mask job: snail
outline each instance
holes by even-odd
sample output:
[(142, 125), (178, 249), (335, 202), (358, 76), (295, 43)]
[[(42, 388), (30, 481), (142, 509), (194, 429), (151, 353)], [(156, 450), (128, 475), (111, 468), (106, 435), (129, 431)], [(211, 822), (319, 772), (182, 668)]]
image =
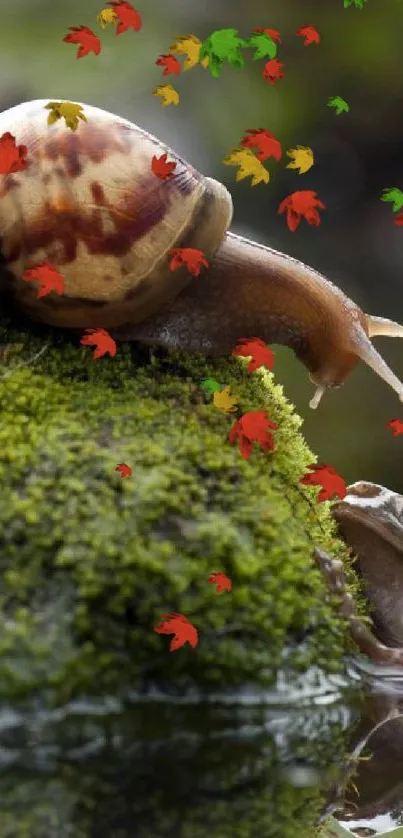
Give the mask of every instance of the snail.
[[(367, 315), (326, 277), (294, 258), (228, 231), (234, 210), (230, 193), (220, 182), (204, 176), (159, 140), (127, 120), (99, 108), (80, 103), (86, 118), (73, 132), (61, 118), (48, 126), (47, 100), (33, 100), (11, 108), (0, 114), (0, 136), (9, 131), (19, 145), (27, 146), (26, 169), (0, 176), (0, 234), (3, 263), (1, 286), (31, 319), (67, 329), (104, 328), (117, 340), (130, 340), (214, 356), (229, 355), (240, 338), (257, 336), (265, 342), (288, 345), (307, 368), (316, 389), (309, 406), (316, 409), (326, 389), (341, 386), (360, 359), (370, 366), (403, 400), (403, 386), (369, 340), (376, 335), (403, 336), (403, 326), (382, 317)], [(50, 261), (64, 276), (64, 294), (50, 293), (38, 299), (36, 285), (21, 280), (29, 264)], [(170, 251), (175, 248), (201, 249), (210, 265), (196, 278), (183, 266), (170, 270)], [(151, 170), (151, 160), (165, 153), (177, 165), (171, 177), (163, 182)]]

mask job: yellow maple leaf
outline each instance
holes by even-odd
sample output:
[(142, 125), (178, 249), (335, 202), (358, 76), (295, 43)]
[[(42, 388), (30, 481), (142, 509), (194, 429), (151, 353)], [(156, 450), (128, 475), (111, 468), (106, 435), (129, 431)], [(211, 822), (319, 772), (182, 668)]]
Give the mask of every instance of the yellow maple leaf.
[(287, 168), (295, 169), (299, 169), (299, 174), (305, 173), (313, 166), (314, 162), (313, 152), (311, 148), (298, 145), (297, 147), (286, 152), (288, 156), (292, 158), (292, 162), (287, 165)]
[(102, 28), (106, 28), (107, 25), (115, 22), (117, 16), (114, 9), (110, 9), (104, 8), (97, 16), (97, 21), (101, 26)]
[(183, 64), (183, 70), (185, 71), (191, 69), (199, 63), (199, 55), (202, 42), (197, 36), (191, 34), (186, 36), (177, 36), (176, 40), (169, 49), (169, 52), (186, 56), (186, 59)]
[(233, 148), (222, 162), (227, 165), (235, 165), (240, 167), (236, 176), (236, 180), (239, 181), (249, 176), (252, 176), (251, 187), (256, 186), (261, 182), (268, 183), (270, 179), (270, 173), (261, 163), (251, 149), (245, 148)]
[(61, 118), (64, 117), (67, 127), (74, 131), (77, 129), (80, 119), (87, 122), (88, 121), (83, 111), (83, 106), (79, 104), (68, 101), (63, 102), (50, 102), (44, 107), (50, 111), (47, 122), (49, 126)]
[(239, 398), (230, 394), (230, 389), (228, 385), (220, 391), (215, 391), (213, 395), (213, 402), (216, 407), (225, 413), (229, 413), (234, 411), (239, 401)]
[(161, 96), (162, 99), (161, 104), (163, 107), (167, 106), (171, 104), (178, 105), (180, 100), (179, 94), (171, 84), (164, 85), (160, 85), (153, 90), (153, 96)]

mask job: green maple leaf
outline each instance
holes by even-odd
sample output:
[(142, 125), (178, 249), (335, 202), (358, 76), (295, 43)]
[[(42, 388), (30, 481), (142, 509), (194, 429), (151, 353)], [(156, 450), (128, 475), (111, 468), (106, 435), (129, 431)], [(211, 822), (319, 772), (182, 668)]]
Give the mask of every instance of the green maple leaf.
[(208, 395), (211, 395), (215, 392), (220, 392), (221, 386), (215, 379), (211, 378), (207, 378), (202, 381), (200, 386), (205, 390)]
[(381, 198), (382, 201), (389, 202), (393, 202), (393, 212), (396, 212), (402, 209), (403, 205), (403, 193), (400, 189), (396, 188), (387, 188), (383, 190)]
[(266, 57), (273, 59), (277, 53), (277, 43), (266, 33), (254, 33), (247, 41), (248, 46), (256, 49), (255, 55), (253, 56), (253, 60), (255, 60)]
[(343, 98), (338, 96), (328, 98), (327, 106), (336, 108), (336, 115), (340, 115), (343, 112), (348, 112), (350, 109), (348, 104)]
[(243, 47), (247, 47), (247, 42), (238, 37), (236, 29), (221, 29), (213, 32), (202, 44), (199, 55), (199, 62), (208, 56), (209, 60), (208, 68), (213, 76), (218, 77), (221, 71), (223, 63), (226, 60), (230, 65), (238, 68), (244, 66), (244, 58), (241, 51)]
[(348, 8), (349, 7), (354, 6), (355, 8), (360, 10), (363, 9), (364, 5), (367, 1), (368, 0), (344, 0), (344, 8)]

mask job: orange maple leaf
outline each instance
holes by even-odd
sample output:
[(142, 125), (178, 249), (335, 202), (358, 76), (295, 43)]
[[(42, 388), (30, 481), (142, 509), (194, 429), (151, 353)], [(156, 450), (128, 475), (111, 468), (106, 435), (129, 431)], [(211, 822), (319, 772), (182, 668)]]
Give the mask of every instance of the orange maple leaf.
[(155, 62), (157, 66), (161, 66), (165, 68), (162, 74), (163, 76), (167, 76), (171, 74), (179, 75), (181, 71), (181, 65), (178, 59), (172, 53), (167, 55), (160, 55), (156, 62)]
[(79, 59), (87, 55), (92, 51), (95, 55), (99, 55), (101, 50), (101, 43), (98, 37), (89, 27), (83, 26), (69, 26), (70, 33), (63, 38), (63, 42), (75, 44), (80, 44), (79, 48), (77, 52), (76, 58)]
[(121, 477), (123, 478), (132, 476), (132, 469), (125, 463), (121, 463), (116, 466), (115, 471), (121, 472), (120, 473)]
[(185, 264), (187, 265), (188, 269), (193, 276), (199, 276), (202, 267), (209, 267), (209, 263), (205, 257), (203, 251), (193, 248), (175, 248), (170, 251), (171, 260), (170, 263), (170, 269), (173, 271)]
[(281, 44), (282, 42), (280, 36), (280, 32), (274, 29), (269, 28), (255, 27), (253, 31), (258, 32), (263, 32), (269, 36), (270, 37), (275, 41)]
[(187, 641), (194, 649), (198, 642), (198, 634), (197, 630), (183, 614), (177, 613), (163, 615), (161, 623), (160, 621), (154, 629), (155, 632), (161, 634), (174, 634), (175, 636), (171, 641), (169, 651), (174, 651), (181, 648)]
[(286, 211), (287, 215), (287, 225), (293, 233), (298, 227), (303, 216), (310, 225), (319, 226), (321, 220), (317, 208), (318, 207), (326, 210), (326, 206), (317, 198), (317, 193), (309, 190), (295, 192), (286, 197), (280, 204), (278, 210), (278, 215)]
[(280, 62), (275, 58), (266, 62), (262, 71), (262, 76), (264, 80), (268, 80), (270, 84), (274, 85), (276, 81), (283, 78), (284, 74), (282, 70), (285, 64)]
[(0, 174), (9, 174), (24, 170), (28, 164), (25, 159), (27, 154), (27, 147), (24, 145), (17, 146), (15, 138), (10, 132), (5, 132), (0, 138)]
[(97, 347), (94, 351), (93, 358), (94, 360), (98, 359), (107, 353), (112, 357), (116, 356), (117, 348), (116, 343), (107, 331), (101, 328), (91, 328), (84, 331), (88, 334), (81, 338), (80, 343), (81, 345), (88, 346), (94, 345)]
[(168, 154), (165, 153), (158, 157), (154, 155), (151, 162), (151, 168), (153, 173), (162, 180), (166, 180), (171, 177), (178, 163), (171, 161), (167, 162), (167, 158)]
[(141, 18), (139, 13), (130, 3), (123, 0), (110, 0), (107, 5), (112, 6), (119, 21), (114, 34), (119, 35), (131, 28), (132, 28), (136, 31), (140, 31), (142, 24)]
[(229, 433), (229, 443), (233, 444), (238, 441), (241, 454), (243, 458), (248, 460), (252, 452), (254, 442), (259, 444), (266, 451), (273, 450), (274, 446), (274, 441), (269, 429), (278, 429), (278, 424), (271, 421), (268, 417), (266, 411), (253, 411), (245, 414), (235, 422)]
[(252, 358), (248, 365), (247, 370), (250, 373), (256, 370), (262, 366), (265, 366), (269, 369), (273, 369), (275, 355), (262, 339), (253, 337), (254, 338), (241, 338), (239, 343), (236, 346), (230, 355), (246, 357), (251, 356)]
[(392, 435), (394, 437), (403, 434), (403, 420), (399, 419), (392, 419), (386, 423), (386, 427), (387, 427), (391, 428), (393, 432)]
[(304, 485), (323, 486), (317, 498), (318, 503), (326, 500), (330, 500), (335, 493), (340, 499), (344, 498), (347, 492), (345, 481), (332, 466), (328, 465), (311, 464), (307, 467), (313, 471), (301, 478), (299, 482)]
[(64, 291), (64, 278), (51, 262), (41, 262), (26, 270), (23, 274), (22, 279), (26, 281), (36, 281), (40, 283), (40, 287), (38, 289), (37, 298), (41, 298), (47, 295), (53, 291), (58, 295), (62, 295)]
[(257, 157), (261, 162), (267, 159), (271, 156), (275, 158), (278, 162), (282, 155), (281, 143), (266, 129), (246, 129), (246, 136), (241, 140), (240, 145), (249, 148), (258, 148), (259, 150)]
[(225, 574), (220, 571), (218, 572), (213, 572), (208, 578), (208, 583), (216, 585), (216, 593), (218, 594), (224, 591), (231, 591), (232, 585), (230, 578)]
[(318, 44), (321, 40), (320, 35), (318, 31), (315, 26), (311, 25), (304, 25), (297, 30), (296, 33), (297, 36), (305, 37), (304, 46), (314, 43)]

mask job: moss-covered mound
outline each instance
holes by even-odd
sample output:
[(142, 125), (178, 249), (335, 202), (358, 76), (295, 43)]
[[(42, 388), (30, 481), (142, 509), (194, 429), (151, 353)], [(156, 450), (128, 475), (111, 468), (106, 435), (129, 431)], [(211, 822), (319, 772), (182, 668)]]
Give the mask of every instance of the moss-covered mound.
[[(58, 334), (30, 335), (2, 327), (0, 342), (6, 345), (0, 373), (0, 575), (0, 697), (27, 694), (50, 685), (63, 700), (81, 691), (98, 694), (122, 686), (140, 689), (153, 682), (174, 692), (194, 686), (209, 690), (251, 683), (265, 685), (274, 681), (287, 646), (289, 667), (301, 669), (315, 662), (327, 671), (339, 668), (349, 640), (347, 626), (339, 616), (311, 559), (313, 542), (346, 561), (347, 549), (336, 539), (328, 502), (316, 504), (317, 489), (298, 483), (308, 465), (316, 460), (299, 431), (301, 421), (268, 371), (249, 374), (242, 359), (215, 360), (175, 353), (168, 354), (128, 345), (120, 346), (116, 357), (93, 360), (93, 350)], [(229, 445), (228, 431), (243, 413), (263, 409), (280, 426), (273, 434), (276, 449), (269, 453), (256, 445), (248, 461), (242, 458), (238, 445)], [(182, 612), (199, 630), (199, 645), (169, 652), (170, 637), (158, 634), (153, 630), (165, 613)], [(218, 409), (199, 384), (205, 377), (213, 378), (239, 398), (239, 410), (228, 416)], [(213, 571), (222, 571), (232, 580), (232, 590), (218, 594), (208, 578)], [(127, 462), (133, 476), (122, 478), (115, 466)], [(48, 347), (33, 363), (25, 364), (48, 341)]]

